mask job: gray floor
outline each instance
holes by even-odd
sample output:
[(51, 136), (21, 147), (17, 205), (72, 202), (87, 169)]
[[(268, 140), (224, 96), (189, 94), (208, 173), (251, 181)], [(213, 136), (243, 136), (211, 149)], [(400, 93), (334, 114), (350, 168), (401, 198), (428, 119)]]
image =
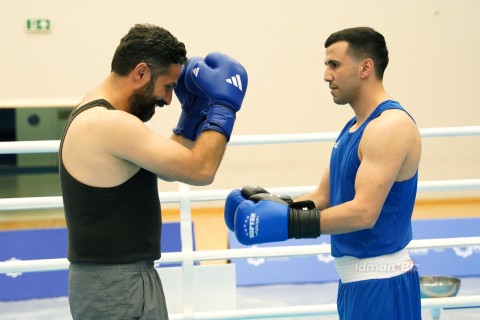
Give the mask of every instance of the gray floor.
[[(326, 283), (322, 284), (280, 285), (242, 287), (237, 288), (237, 309), (245, 309), (290, 306), (310, 305), (330, 303), (335, 303), (336, 295), (337, 283)], [(68, 301), (66, 297), (61, 298), (19, 301), (9, 302), (0, 302), (0, 319), (5, 320), (64, 320), (71, 319), (68, 307)], [(461, 320), (480, 319), (480, 307), (478, 308), (447, 309), (441, 311), (440, 320)], [(458, 295), (473, 295), (480, 294), (480, 278), (464, 278)], [(339, 318), (336, 316), (311, 316), (313, 317), (291, 318), (275, 318), (278, 319), (287, 319), (291, 320), (298, 319), (333, 320)], [(431, 319), (430, 310), (423, 310), (422, 315), (424, 320)]]

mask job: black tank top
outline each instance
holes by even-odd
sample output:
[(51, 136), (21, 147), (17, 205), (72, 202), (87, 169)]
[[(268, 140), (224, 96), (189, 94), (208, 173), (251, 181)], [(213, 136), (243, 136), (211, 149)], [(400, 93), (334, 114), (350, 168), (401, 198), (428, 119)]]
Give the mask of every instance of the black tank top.
[(59, 152), (60, 160), (60, 175), (61, 187), (68, 233), (68, 261), (76, 263), (101, 263), (116, 264), (127, 263), (142, 260), (155, 260), (160, 258), (161, 218), (161, 210), (156, 175), (142, 168), (127, 181), (117, 186), (105, 188), (89, 186), (73, 178), (63, 164), (61, 153), (65, 136), (70, 124), (78, 114), (93, 107), (102, 106), (110, 110), (116, 110), (107, 100), (100, 99), (88, 103), (74, 110), (67, 121), (62, 138)]

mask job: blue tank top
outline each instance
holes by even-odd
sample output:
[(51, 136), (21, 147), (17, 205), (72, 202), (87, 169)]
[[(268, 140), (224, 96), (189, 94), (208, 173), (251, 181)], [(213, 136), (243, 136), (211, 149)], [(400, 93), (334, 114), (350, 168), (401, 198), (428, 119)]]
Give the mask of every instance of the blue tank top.
[[(418, 177), (418, 171), (413, 177), (407, 180), (394, 183), (387, 197), (378, 219), (372, 228), (343, 234), (331, 235), (332, 257), (350, 256), (361, 258), (373, 257), (396, 252), (404, 248), (412, 240), (411, 218), (416, 197)], [(330, 206), (335, 206), (352, 200), (355, 195), (355, 181), (357, 172), (361, 162), (358, 156), (358, 149), (364, 130), (368, 124), (385, 110), (396, 109), (405, 110), (397, 101), (387, 100), (379, 105), (362, 125), (355, 132), (348, 132), (356, 120), (355, 116), (348, 122), (341, 132), (334, 145), (330, 162)]]

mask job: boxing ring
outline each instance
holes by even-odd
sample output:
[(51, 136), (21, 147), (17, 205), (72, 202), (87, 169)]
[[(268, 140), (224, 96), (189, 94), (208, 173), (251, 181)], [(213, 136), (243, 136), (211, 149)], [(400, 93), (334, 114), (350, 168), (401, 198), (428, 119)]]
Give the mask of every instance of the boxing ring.
[[(202, 261), (225, 260), (236, 258), (286, 257), (330, 254), (330, 245), (289, 246), (270, 248), (247, 248), (223, 250), (193, 251), (191, 204), (197, 202), (221, 201), (225, 199), (230, 190), (191, 191), (188, 185), (180, 183), (177, 192), (159, 192), (162, 204), (169, 203), (178, 204), (180, 209), (181, 252), (162, 253), (161, 263), (181, 263), (183, 295), (183, 313), (170, 314), (170, 319), (176, 320), (185, 319), (251, 319), (301, 317), (336, 314), (336, 304), (307, 305), (303, 306), (281, 307), (199, 312), (195, 310), (193, 302), (193, 271), (195, 263)], [(334, 141), (339, 132), (325, 132), (321, 133), (277, 135), (256, 135), (232, 136), (228, 146), (233, 146)], [(69, 264), (66, 258), (54, 259), (11, 261), (0, 262), (0, 274), (19, 272), (41, 272), (63, 270), (68, 270)], [(48, 197), (0, 198), (0, 211), (47, 209), (63, 209), (61, 196)], [(59, 140), (49, 141), (30, 141), (0, 142), (0, 154), (43, 153), (57, 153), (59, 146)], [(443, 248), (480, 246), (480, 237), (470, 237), (412, 240), (407, 249)], [(480, 190), (480, 179), (464, 179), (460, 180), (419, 181), (418, 192), (464, 190)], [(437, 310), (444, 308), (456, 308), (480, 306), (480, 295), (447, 297), (443, 298), (422, 298), (422, 309)], [(421, 138), (463, 136), (480, 136), (480, 126), (432, 128), (420, 129)], [(316, 186), (304, 186), (276, 188), (265, 186), (273, 194), (288, 194), (294, 196), (313, 190)]]

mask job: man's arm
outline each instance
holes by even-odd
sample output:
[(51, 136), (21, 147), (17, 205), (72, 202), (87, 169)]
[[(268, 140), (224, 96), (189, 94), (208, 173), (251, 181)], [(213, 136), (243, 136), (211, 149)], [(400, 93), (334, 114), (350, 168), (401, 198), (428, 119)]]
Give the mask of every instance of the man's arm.
[[(414, 145), (417, 138), (417, 129), (412, 120), (402, 111), (394, 110), (385, 112), (378, 118), (368, 125), (363, 135), (359, 148), (359, 157), (361, 161), (355, 181), (355, 196), (353, 200), (321, 211), (321, 232), (325, 234), (334, 234), (350, 232), (371, 228), (375, 225), (386, 198), (394, 182), (398, 180), (399, 172), (405, 172), (406, 160)], [(408, 163), (410, 173), (410, 177), (414, 175), (417, 168)]]
[(176, 142), (180, 144), (189, 149), (192, 149), (195, 143), (195, 141), (193, 141), (183, 137), (183, 136), (175, 134), (172, 134), (170, 138), (171, 139)]
[(169, 181), (178, 181), (194, 185), (206, 185), (211, 183), (221, 162), (226, 146), (226, 138), (223, 134), (210, 130), (203, 132), (199, 137), (191, 149), (172, 139), (166, 137), (152, 130), (134, 116), (123, 112), (116, 112), (115, 116), (111, 117), (110, 122), (109, 129), (104, 131), (109, 135), (102, 138), (110, 142), (106, 144), (111, 154), (157, 174), (162, 179)]
[[(174, 180), (194, 185), (204, 185), (212, 183), (221, 161), (228, 141), (231, 135), (236, 117), (236, 113), (240, 110), (248, 86), (248, 77), (245, 68), (234, 59), (220, 52), (209, 53), (204, 59), (198, 57), (190, 60), (187, 66), (182, 71), (176, 92), (177, 96), (182, 104), (182, 115), (171, 139), (156, 134), (133, 121), (129, 121), (135, 134), (129, 134), (128, 140), (129, 146), (123, 145), (120, 149), (119, 157), (131, 161), (139, 166), (156, 173), (160, 178), (170, 181)], [(231, 77), (236, 81), (232, 83)], [(130, 151), (132, 147), (134, 152)]]

